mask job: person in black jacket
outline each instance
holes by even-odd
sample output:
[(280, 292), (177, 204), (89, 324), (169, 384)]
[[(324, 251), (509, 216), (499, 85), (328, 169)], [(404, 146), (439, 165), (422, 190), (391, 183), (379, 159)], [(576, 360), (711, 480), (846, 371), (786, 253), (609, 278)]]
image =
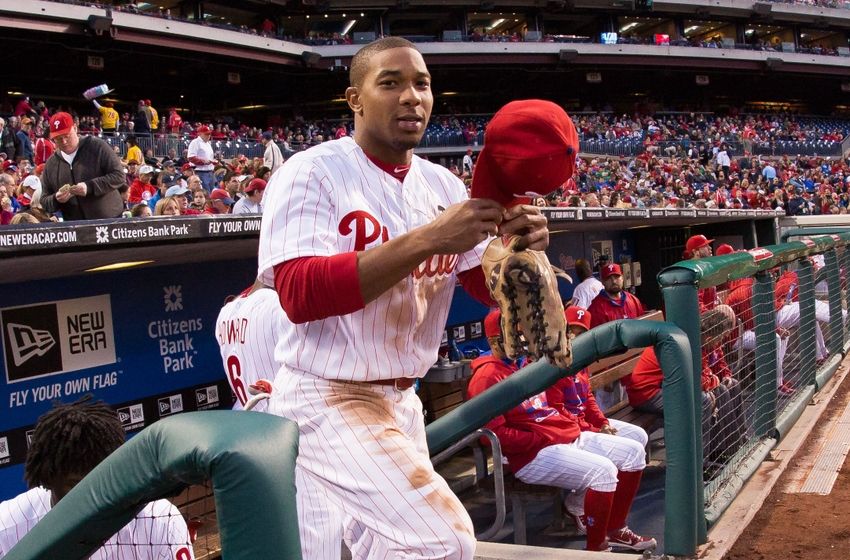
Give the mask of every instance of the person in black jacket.
[(0, 151), (6, 153), (7, 160), (15, 162), (16, 153), (16, 136), (15, 132), (6, 126), (6, 121), (0, 117)]
[(126, 187), (123, 168), (118, 157), (109, 145), (99, 138), (90, 136), (79, 137), (72, 117), (68, 113), (58, 112), (49, 119), (50, 135), (57, 145), (57, 149), (47, 161), (41, 177), (43, 186), (41, 204), (48, 213), (61, 211), (65, 220), (73, 220), (121, 217), (124, 208), (123, 200), (119, 190)]

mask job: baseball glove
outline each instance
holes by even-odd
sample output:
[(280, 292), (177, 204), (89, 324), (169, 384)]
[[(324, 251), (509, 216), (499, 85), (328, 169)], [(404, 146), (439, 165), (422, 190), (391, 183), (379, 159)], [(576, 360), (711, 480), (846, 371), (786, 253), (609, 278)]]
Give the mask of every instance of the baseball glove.
[(568, 275), (552, 266), (543, 251), (518, 249), (519, 235), (498, 237), (489, 243), (482, 258), (482, 266), (491, 296), (498, 302), (501, 313), (501, 324), (504, 348), (507, 356), (513, 360), (525, 353), (523, 336), (528, 344), (528, 354), (537, 359), (547, 357), (550, 363), (566, 370), (572, 362), (570, 340), (566, 333), (566, 327), (562, 301), (557, 287), (556, 272), (571, 281)]

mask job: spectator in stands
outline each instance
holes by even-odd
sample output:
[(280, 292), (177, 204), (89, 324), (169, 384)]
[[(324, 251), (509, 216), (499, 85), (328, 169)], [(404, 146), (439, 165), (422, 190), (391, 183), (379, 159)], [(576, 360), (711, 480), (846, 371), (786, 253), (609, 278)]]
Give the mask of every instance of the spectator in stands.
[(149, 205), (145, 203), (139, 203), (132, 207), (131, 213), (131, 217), (149, 217), (153, 215), (152, 211)]
[[(169, 114), (167, 122), (168, 132), (172, 134), (180, 134), (182, 130), (183, 123), (183, 119), (178, 113), (176, 108), (172, 107), (169, 111)], [(175, 157), (170, 156), (172, 160)]]
[(117, 131), (119, 120), (119, 114), (114, 108), (114, 102), (106, 101), (101, 105), (96, 99), (92, 99), (92, 102), (99, 112), (100, 113), (101, 129), (103, 133), (111, 134)]
[(14, 215), (11, 220), (10, 225), (27, 224), (37, 224), (41, 223), (37, 218), (28, 212), (19, 212)]
[(55, 144), (50, 140), (49, 136), (50, 132), (48, 127), (35, 136), (37, 136), (34, 147), (34, 164), (37, 166), (43, 165), (55, 151)]
[(154, 132), (158, 131), (160, 123), (158, 112), (153, 106), (150, 99), (145, 99), (145, 105), (147, 110), (150, 114), (151, 131)]
[(210, 203), (205, 211), (206, 213), (215, 214), (226, 214), (230, 213), (234, 202), (226, 190), (218, 188), (219, 189), (214, 189), (210, 195)]
[(208, 207), (208, 200), (206, 192), (201, 188), (194, 189), (189, 189), (192, 194), (192, 201), (190, 204), (190, 208), (194, 210), (198, 211), (202, 213), (208, 213), (206, 211)]
[(11, 200), (8, 196), (4, 195), (0, 195), (0, 225), (8, 225), (11, 221), (15, 214), (14, 209), (13, 211)]
[(28, 175), (22, 182), (19, 190), (20, 192), (19, 201), (22, 207), (27, 209), (32, 206), (35, 191), (42, 189), (40, 178), (34, 175)]
[(80, 138), (72, 118), (68, 113), (60, 112), (50, 118), (51, 139), (55, 141), (58, 149), (45, 164), (42, 180), (43, 191), (41, 203), (47, 213), (61, 211), (65, 220), (112, 218), (121, 216), (124, 206), (120, 190), (126, 186), (121, 162), (107, 143), (99, 138), (91, 136)]
[(136, 161), (140, 166), (144, 161), (144, 157), (142, 152), (138, 144), (137, 139), (135, 135), (128, 135), (125, 140), (128, 146), (127, 155), (127, 159), (128, 163), (131, 161)]
[(21, 161), (25, 160), (31, 162), (34, 160), (34, 153), (32, 141), (30, 135), (32, 128), (32, 120), (28, 117), (23, 117), (21, 120), (21, 126), (17, 133), (20, 150), (17, 154), (16, 160)]
[(179, 204), (181, 215), (199, 215), (201, 212), (191, 208), (189, 204), (190, 193), (189, 189), (178, 183), (171, 186), (165, 191), (165, 197), (173, 197)]
[(282, 164), (283, 166), (284, 159), (280, 149), (277, 145), (273, 138), (273, 134), (269, 131), (265, 131), (262, 135), (262, 143), (265, 147), (263, 158), (263, 165), (271, 170), (273, 174)]
[(201, 125), (197, 130), (197, 137), (190, 142), (188, 149), (188, 161), (194, 165), (194, 173), (200, 178), (204, 188), (208, 192), (214, 189), (215, 182), (213, 171), (214, 171), (216, 162), (213, 149), (210, 143), (211, 133), (211, 129), (205, 125)]
[(180, 202), (174, 197), (165, 197), (156, 202), (154, 212), (154, 216), (177, 216), (181, 215)]
[(262, 201), (267, 182), (259, 178), (252, 178), (244, 190), (245, 195), (237, 201), (233, 207), (232, 214), (262, 214), (263, 210)]
[(128, 203), (133, 204), (137, 204), (141, 202), (147, 203), (157, 192), (157, 188), (151, 182), (155, 172), (153, 167), (149, 165), (142, 165), (139, 169), (139, 174), (138, 178), (134, 180), (129, 189)]
[(575, 264), (576, 274), (579, 280), (579, 284), (575, 287), (572, 297), (572, 305), (585, 309), (589, 308), (593, 299), (601, 293), (604, 288), (603, 283), (594, 277), (590, 262), (585, 259), (576, 259)]
[[(654, 539), (637, 535), (626, 526), (627, 517), (640, 483), (645, 463), (645, 452), (643, 446), (631, 440), (592, 431), (581, 432), (580, 421), (564, 408), (551, 406), (547, 400), (547, 393), (543, 392), (527, 399), (520, 405), (486, 424), (498, 437), (509, 468), (519, 480), (529, 484), (543, 484), (573, 490), (583, 497), (583, 507), (574, 518), (578, 529), (587, 535), (586, 549), (590, 551), (607, 551), (613, 546), (637, 550), (653, 550), (657, 544)], [(523, 359), (514, 362), (505, 356), (500, 327), (500, 313), (495, 309), (484, 319), (485, 333), (493, 354), (472, 361), (473, 374), (467, 394), (472, 398), (518, 371), (523, 366)]]
[(144, 100), (139, 100), (135, 114), (133, 118), (134, 128), (134, 132), (137, 134), (143, 134), (147, 135), (151, 133), (151, 123), (152, 117), (150, 109), (146, 105)]
[(0, 117), (0, 151), (6, 154), (7, 161), (15, 161), (17, 141), (16, 135), (14, 131), (6, 126), (6, 120)]
[[(125, 432), (114, 410), (102, 402), (92, 402), (90, 396), (70, 404), (55, 403), (53, 408), (39, 418), (30, 441), (24, 472), (24, 477), (30, 490), (10, 500), (0, 503), (0, 556), (5, 556), (16, 543), (27, 533), (93, 469), (124, 443)], [(194, 558), (188, 528), (182, 515), (173, 504), (166, 500), (157, 500), (144, 506), (138, 515), (94, 553), (92, 558), (130, 557), (143, 559), (170, 558), (190, 560)]]
[(592, 328), (613, 320), (629, 318), (637, 318), (645, 313), (644, 307), (637, 297), (623, 289), (623, 277), (620, 265), (614, 263), (601, 265), (601, 277), (604, 290), (595, 297), (588, 308), (592, 316)]

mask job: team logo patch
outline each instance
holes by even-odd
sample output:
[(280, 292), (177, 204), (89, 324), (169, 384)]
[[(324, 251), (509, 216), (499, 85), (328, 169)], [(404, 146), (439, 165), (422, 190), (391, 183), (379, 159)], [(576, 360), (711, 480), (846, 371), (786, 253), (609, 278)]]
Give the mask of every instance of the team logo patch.
[(20, 307), (0, 309), (7, 382), (12, 383), (35, 378), (115, 363), (116, 359), (111, 310), (110, 296), (102, 295)]

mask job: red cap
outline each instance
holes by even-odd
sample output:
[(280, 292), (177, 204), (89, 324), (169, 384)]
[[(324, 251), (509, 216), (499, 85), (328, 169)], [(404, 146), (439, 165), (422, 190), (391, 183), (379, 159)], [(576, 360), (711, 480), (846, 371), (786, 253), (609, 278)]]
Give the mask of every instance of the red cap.
[(567, 326), (576, 325), (582, 325), (586, 330), (590, 330), (591, 320), (592, 316), (589, 311), (581, 307), (575, 306), (571, 306), (565, 309), (565, 314)]
[(266, 181), (260, 178), (255, 178), (250, 181), (248, 185), (244, 190), (245, 193), (250, 193), (256, 190), (264, 190), (267, 184)]
[(689, 238), (686, 243), (686, 251), (691, 252), (691, 253), (696, 250), (712, 243), (715, 240), (706, 238), (704, 235), (694, 235)]
[(221, 188), (217, 188), (212, 190), (210, 197), (211, 200), (222, 200), (225, 204), (230, 205), (234, 204), (234, 202), (227, 191)]
[(196, 166), (190, 162), (186, 162), (181, 168), (182, 171), (185, 171), (193, 169)]
[(512, 206), (519, 202), (518, 197), (533, 196), (527, 193), (546, 195), (561, 185), (573, 175), (576, 155), (579, 147), (577, 132), (567, 113), (559, 106), (551, 102), (533, 99), (510, 102), (500, 109), (488, 123), (485, 133), (485, 145), (479, 155), (473, 175), (471, 195), (475, 198), (489, 198), (505, 206)]
[(722, 244), (718, 246), (715, 252), (715, 255), (723, 255), (730, 254), (735, 252), (734, 248), (728, 244)]
[(611, 276), (616, 275), (622, 276), (622, 270), (619, 264), (612, 263), (603, 266), (600, 273), (602, 281)]
[(211, 133), (211, 129), (207, 126), (206, 125), (202, 125), (198, 127), (196, 132), (199, 134), (207, 133)]
[(59, 112), (50, 117), (49, 121), (50, 127), (50, 138), (54, 138), (69, 133), (74, 125), (73, 117), (69, 114), (65, 112)]
[(147, 106), (151, 106), (151, 100), (147, 99), (145, 100), (144, 101), (145, 105)]
[(501, 336), (501, 314), (499, 309), (494, 309), (484, 318), (484, 332), (486, 338)]

